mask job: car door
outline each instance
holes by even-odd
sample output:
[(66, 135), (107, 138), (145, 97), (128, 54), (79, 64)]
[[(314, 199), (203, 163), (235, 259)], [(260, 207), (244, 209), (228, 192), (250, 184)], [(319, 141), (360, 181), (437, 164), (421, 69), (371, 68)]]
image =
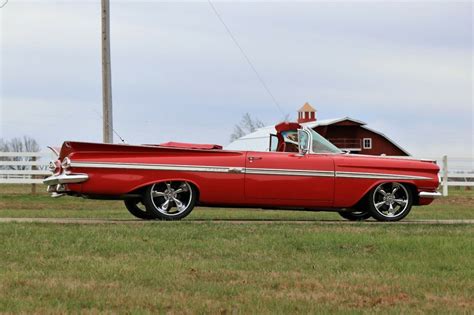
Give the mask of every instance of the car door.
[(267, 200), (272, 199), (278, 202), (297, 205), (304, 201), (314, 201), (314, 205), (326, 206), (332, 204), (334, 193), (334, 164), (332, 155), (328, 154), (308, 154), (302, 155), (297, 153), (283, 152), (251, 152), (247, 152), (245, 174), (245, 195), (248, 200)]

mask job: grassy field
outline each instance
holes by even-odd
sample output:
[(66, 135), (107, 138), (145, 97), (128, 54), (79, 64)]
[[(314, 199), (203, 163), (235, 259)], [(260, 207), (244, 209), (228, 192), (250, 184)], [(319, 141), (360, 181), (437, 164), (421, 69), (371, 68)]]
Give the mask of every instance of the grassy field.
[[(20, 217), (93, 218), (135, 219), (125, 208), (122, 201), (108, 201), (88, 200), (80, 198), (71, 197), (51, 198), (44, 190), (36, 195), (30, 195), (31, 187), (27, 185), (0, 185), (0, 217)], [(235, 209), (201, 208), (197, 207), (185, 220), (227, 219), (274, 220), (344, 220), (336, 213), (318, 212), (269, 210), (251, 209)], [(436, 200), (431, 206), (415, 207), (405, 220), (416, 219), (474, 219), (474, 191), (454, 190), (449, 191), (449, 197)]]
[[(108, 224), (86, 225), (74, 224), (0, 223), (0, 312), (37, 313), (90, 312), (157, 313), (277, 314), (282, 313), (470, 313), (474, 312), (474, 244), (474, 229), (473, 225), (369, 224), (328, 224), (323, 220), (339, 220), (338, 214), (282, 211), (197, 209), (183, 222), (155, 222), (151, 224)], [(0, 217), (17, 217), (115, 218), (132, 219), (120, 202), (96, 201), (68, 198), (52, 199), (43, 194), (29, 195), (25, 186), (0, 186)], [(451, 197), (437, 201), (433, 206), (414, 208), (408, 219), (474, 219), (474, 194), (470, 191), (451, 191)], [(232, 219), (259, 219), (276, 220), (270, 224), (249, 223), (235, 224)], [(306, 225), (278, 220), (313, 220)], [(213, 219), (230, 220), (215, 224)]]

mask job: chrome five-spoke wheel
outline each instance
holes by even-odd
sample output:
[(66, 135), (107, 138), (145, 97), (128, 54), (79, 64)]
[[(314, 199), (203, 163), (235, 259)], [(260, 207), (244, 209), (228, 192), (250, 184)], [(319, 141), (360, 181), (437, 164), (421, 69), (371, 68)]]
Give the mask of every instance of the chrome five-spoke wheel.
[(183, 218), (191, 212), (196, 202), (196, 190), (192, 185), (187, 182), (162, 182), (151, 185), (146, 191), (143, 200), (144, 203), (148, 212), (152, 213), (157, 219), (166, 220), (178, 220)]
[(380, 221), (397, 221), (405, 217), (411, 209), (413, 201), (411, 190), (403, 184), (394, 182), (395, 183), (384, 183), (377, 186), (371, 193), (369, 200), (371, 213), (374, 218)]

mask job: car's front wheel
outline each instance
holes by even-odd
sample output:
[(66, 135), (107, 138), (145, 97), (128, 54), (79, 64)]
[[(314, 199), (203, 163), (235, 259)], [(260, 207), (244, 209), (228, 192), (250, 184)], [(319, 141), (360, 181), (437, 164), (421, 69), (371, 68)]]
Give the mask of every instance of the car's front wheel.
[(375, 219), (379, 221), (397, 221), (402, 219), (407, 216), (411, 209), (413, 202), (413, 195), (409, 187), (401, 183), (384, 183), (377, 186), (371, 191), (368, 199), (370, 212)]
[(163, 220), (179, 220), (187, 216), (193, 209), (197, 199), (197, 190), (190, 183), (182, 181), (176, 181), (172, 182), (162, 182), (153, 184), (146, 189), (143, 199), (143, 202), (147, 210), (158, 219)]
[(341, 211), (340, 210), (339, 215), (345, 219), (352, 221), (362, 221), (367, 219), (371, 217), (371, 215), (369, 212), (361, 211), (356, 211), (352, 212), (346, 211)]

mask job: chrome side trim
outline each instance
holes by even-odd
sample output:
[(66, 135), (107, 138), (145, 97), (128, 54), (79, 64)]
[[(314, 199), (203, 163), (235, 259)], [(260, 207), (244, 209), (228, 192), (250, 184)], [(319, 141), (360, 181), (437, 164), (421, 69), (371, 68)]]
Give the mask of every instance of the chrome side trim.
[(295, 176), (304, 176), (327, 177), (334, 177), (334, 171), (313, 171), (309, 170), (287, 169), (276, 169), (254, 168), (246, 168), (245, 171), (246, 174), (270, 175), (274, 175)]
[(402, 179), (407, 180), (430, 180), (431, 178), (419, 176), (405, 175), (391, 174), (373, 173), (351, 172), (337, 172), (335, 173), (336, 177), (347, 178), (352, 178), (375, 179), (389, 179), (398, 180)]
[(376, 173), (350, 172), (338, 172), (318, 170), (284, 169), (256, 168), (235, 167), (215, 166), (186, 165), (170, 164), (157, 164), (135, 163), (121, 163), (99, 162), (77, 162), (71, 161), (71, 167), (84, 168), (99, 168), (122, 169), (150, 170), (165, 171), (177, 171), (200, 172), (226, 173), (239, 174), (271, 175), (294, 176), (334, 177), (347, 178), (377, 179), (396, 180), (429, 180), (432, 178), (418, 176)]
[(430, 198), (434, 199), (442, 197), (442, 194), (439, 192), (420, 192), (419, 195), (420, 198)]
[(210, 172), (227, 173), (231, 170), (236, 168), (232, 167), (210, 166), (179, 165), (169, 164), (153, 164), (131, 163), (118, 163), (96, 162), (71, 162), (71, 167), (90, 168), (112, 168), (129, 169), (146, 170), (183, 171), (187, 171)]
[(234, 173), (238, 174), (239, 173), (243, 173), (245, 172), (244, 168), (238, 167), (234, 168), (229, 168), (228, 171), (230, 173)]
[(75, 162), (71, 161), (71, 167), (88, 168), (115, 168), (126, 169), (149, 170), (178, 171), (210, 172), (227, 173), (240, 174), (245, 173), (250, 174), (273, 175), (300, 176), (313, 176), (334, 177), (334, 171), (316, 171), (292, 169), (275, 169), (253, 168), (232, 167), (212, 166), (179, 165), (171, 164), (152, 164), (130, 163), (118, 163), (96, 162)]
[(60, 174), (62, 175), (54, 175), (47, 178), (43, 180), (43, 184), (51, 186), (52, 185), (65, 184), (76, 183), (80, 183), (85, 181), (89, 178), (87, 174), (68, 174), (70, 175), (64, 174)]

